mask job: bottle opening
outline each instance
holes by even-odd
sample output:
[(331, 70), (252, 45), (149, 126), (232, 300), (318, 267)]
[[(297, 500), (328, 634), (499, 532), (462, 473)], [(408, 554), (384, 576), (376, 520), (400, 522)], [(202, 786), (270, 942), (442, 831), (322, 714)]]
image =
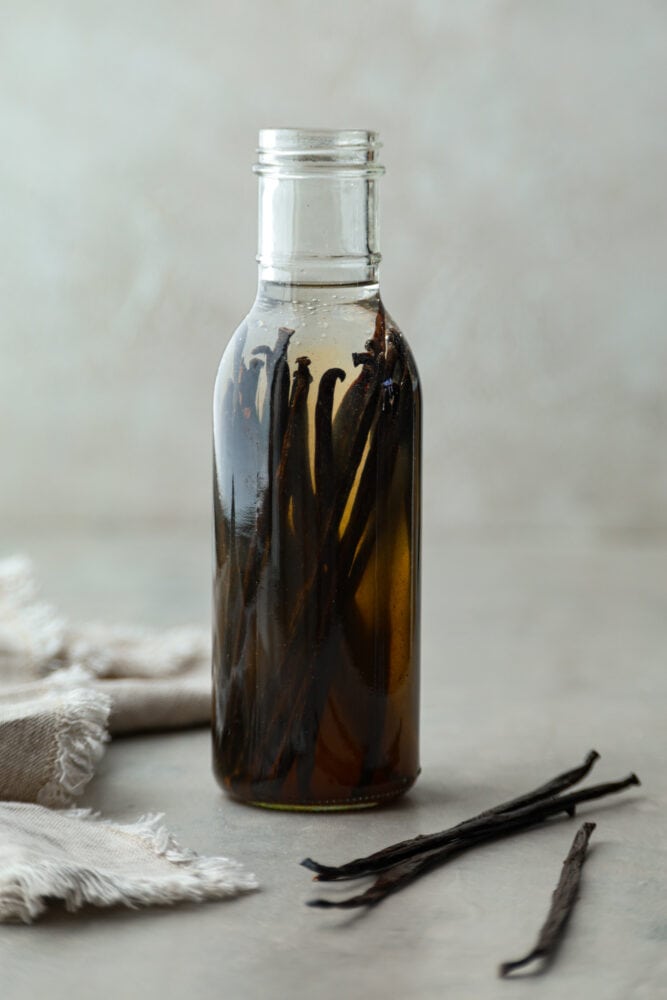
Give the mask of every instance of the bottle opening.
[(261, 280), (293, 284), (377, 282), (377, 266), (380, 260), (377, 225), (377, 182), (383, 169), (377, 161), (380, 144), (377, 133), (365, 130), (281, 129), (263, 129), (259, 135), (258, 161), (254, 169), (259, 175), (259, 259)]
[(254, 167), (255, 172), (260, 174), (280, 171), (281, 174), (306, 171), (339, 170), (362, 172), (368, 175), (384, 173), (384, 168), (378, 163), (378, 152), (382, 145), (377, 132), (358, 129), (320, 129), (278, 128), (274, 129), (262, 129), (259, 134), (258, 160)]

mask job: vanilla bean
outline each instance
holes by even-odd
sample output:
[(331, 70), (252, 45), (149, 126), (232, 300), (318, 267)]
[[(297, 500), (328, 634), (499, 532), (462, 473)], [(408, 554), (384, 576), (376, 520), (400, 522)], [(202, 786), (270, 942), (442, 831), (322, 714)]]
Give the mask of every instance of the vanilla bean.
[(533, 949), (522, 959), (502, 963), (498, 971), (499, 977), (504, 977), (538, 959), (542, 960), (544, 968), (553, 958), (567, 922), (576, 902), (583, 865), (585, 861), (588, 843), (596, 824), (588, 821), (582, 825), (575, 836), (569, 852), (564, 861), (559, 881), (553, 894), (550, 908)]
[[(359, 483), (349, 520), (340, 543), (340, 558), (344, 574), (349, 577), (354, 561), (357, 565), (354, 581), (349, 588), (350, 596), (354, 596), (371, 552), (376, 548), (376, 533), (367, 527), (372, 518), (378, 518), (376, 496), (378, 492), (378, 482), (382, 484), (385, 492), (389, 492), (390, 478), (395, 466), (399, 434), (396, 413), (391, 405), (398, 390), (390, 379), (386, 379), (380, 388), (380, 413), (370, 436), (368, 453), (362, 469)], [(359, 546), (364, 554), (360, 559), (353, 559)], [(370, 544), (366, 546), (359, 540), (369, 538)]]
[[(380, 579), (390, 579), (397, 545), (396, 525), (400, 523), (400, 511), (394, 511), (397, 504), (391, 485), (396, 463), (399, 433), (397, 417), (398, 409), (398, 388), (389, 376), (382, 384), (380, 400), (380, 412), (373, 437), (374, 462), (369, 451), (359, 489), (360, 494), (364, 489), (364, 474), (369, 465), (374, 478), (372, 495), (376, 498), (374, 515), (375, 525), (375, 568)], [(362, 788), (373, 784), (386, 756), (386, 749), (383, 743), (389, 692), (391, 660), (389, 654), (392, 638), (391, 596), (389, 589), (379, 587), (375, 592), (374, 611), (377, 620), (383, 623), (382, 627), (375, 630), (373, 654), (366, 675), (372, 696), (367, 712), (365, 748), (358, 785)], [(357, 529), (357, 538), (363, 537), (364, 524)], [(393, 369), (386, 368), (386, 375)], [(351, 516), (349, 527), (354, 523)]]
[[(310, 386), (313, 380), (309, 370), (310, 358), (303, 356), (296, 359), (297, 368), (294, 373), (288, 411), (288, 416), (283, 439), (280, 460), (276, 474), (276, 487), (279, 500), (280, 535), (281, 541), (293, 534), (312, 533), (314, 525), (314, 507), (313, 492), (308, 460), (309, 440), (307, 405)], [(288, 511), (290, 501), (293, 509)]]
[[(282, 450), (274, 487), (277, 503), (274, 507), (276, 518), (273, 525), (274, 539), (274, 553), (281, 585), (275, 596), (277, 617), (282, 637), (287, 633), (291, 611), (311, 572), (316, 524), (315, 505), (309, 461), (309, 442), (308, 399), (312, 377), (309, 370), (311, 362), (308, 356), (300, 356), (296, 361)], [(307, 645), (312, 623), (304, 619), (299, 639), (300, 649)], [(287, 665), (288, 670), (299, 676), (300, 663), (295, 657), (293, 662)], [(290, 673), (281, 676), (280, 683), (290, 688)]]
[(552, 779), (530, 792), (502, 803), (478, 815), (478, 819), (490, 813), (502, 813), (512, 811), (522, 807), (530, 805), (543, 799), (552, 797), (580, 782), (585, 777), (589, 774), (596, 761), (600, 759), (600, 755), (594, 748), (586, 756), (583, 762), (575, 767), (556, 776)]
[(390, 894), (402, 888), (422, 874), (443, 863), (450, 857), (460, 852), (467, 846), (472, 846), (461, 841), (455, 841), (443, 848), (434, 849), (418, 856), (408, 858), (379, 873), (374, 883), (362, 893), (342, 900), (330, 900), (322, 897), (307, 901), (307, 905), (314, 908), (350, 909), (376, 905)]
[(591, 750), (580, 765), (559, 774), (546, 783), (527, 793), (502, 803), (439, 833), (418, 836), (395, 844), (374, 853), (339, 866), (322, 865), (308, 858), (300, 863), (316, 873), (316, 878), (321, 881), (330, 881), (353, 878), (379, 871), (398, 861), (434, 847), (442, 846), (494, 814), (509, 813), (551, 798), (558, 793), (578, 783), (588, 774), (599, 757), (597, 751)]
[(338, 368), (330, 368), (322, 375), (319, 386), (315, 414), (315, 480), (319, 535), (322, 534), (326, 516), (333, 500), (333, 479), (331, 473), (333, 466), (332, 412), (336, 381), (344, 381), (346, 377), (345, 370)]
[(341, 400), (333, 421), (332, 432), (334, 464), (337, 478), (345, 474), (350, 443), (355, 437), (367, 407), (369, 394), (375, 394), (379, 363), (384, 367), (384, 311), (382, 307), (376, 316), (374, 337), (366, 342), (366, 352), (353, 352), (352, 357), (354, 367), (361, 365), (361, 372), (348, 388)]
[(316, 899), (309, 901), (307, 905), (320, 908), (353, 908), (376, 905), (390, 894), (404, 887), (421, 875), (444, 863), (454, 856), (472, 847), (498, 839), (508, 834), (529, 828), (559, 812), (568, 812), (579, 803), (604, 796), (640, 783), (636, 775), (632, 774), (621, 781), (606, 783), (566, 795), (546, 800), (514, 812), (488, 815), (485, 824), (460, 824), (458, 835), (452, 837), (440, 847), (430, 846), (374, 870), (370, 868), (358, 875), (376, 873), (376, 879), (372, 886), (363, 893), (341, 900)]

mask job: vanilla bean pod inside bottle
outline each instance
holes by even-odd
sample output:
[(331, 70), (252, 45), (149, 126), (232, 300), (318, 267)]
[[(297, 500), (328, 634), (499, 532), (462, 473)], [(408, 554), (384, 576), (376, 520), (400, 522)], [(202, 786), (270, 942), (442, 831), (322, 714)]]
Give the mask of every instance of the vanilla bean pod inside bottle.
[(215, 772), (222, 786), (235, 798), (265, 806), (317, 809), (369, 806), (404, 793), (418, 775), (421, 395), (415, 363), (406, 341), (381, 302), (378, 282), (377, 191), (382, 168), (377, 161), (379, 142), (374, 132), (282, 129), (261, 131), (256, 171), (259, 176), (259, 281), (256, 301), (224, 351), (214, 393), (215, 522), (213, 755)]

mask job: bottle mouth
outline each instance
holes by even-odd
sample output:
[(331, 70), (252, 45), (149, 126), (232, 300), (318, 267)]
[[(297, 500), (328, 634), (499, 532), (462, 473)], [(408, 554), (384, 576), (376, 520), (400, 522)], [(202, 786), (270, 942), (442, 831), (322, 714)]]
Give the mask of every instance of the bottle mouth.
[(377, 132), (358, 129), (340, 130), (328, 129), (278, 128), (259, 130), (258, 160), (252, 169), (259, 174), (273, 173), (293, 177), (315, 173), (349, 171), (366, 175), (381, 175), (385, 169), (377, 160), (381, 143)]

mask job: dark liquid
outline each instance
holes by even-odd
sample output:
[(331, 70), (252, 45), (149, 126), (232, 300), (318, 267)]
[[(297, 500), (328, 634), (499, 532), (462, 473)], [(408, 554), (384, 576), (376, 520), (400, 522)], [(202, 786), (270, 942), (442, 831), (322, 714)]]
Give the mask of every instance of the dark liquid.
[[(420, 399), (414, 362), (398, 330), (385, 331), (383, 313), (379, 313), (374, 337), (342, 369), (319, 366), (316, 354), (291, 358), (291, 330), (281, 330), (275, 345), (258, 348), (248, 360), (240, 344), (223, 398), (222, 442), (216, 449), (216, 559), (214, 651), (214, 766), (219, 781), (232, 796), (259, 804), (307, 808), (366, 805), (403, 793), (418, 774), (418, 679)], [(262, 397), (260, 374), (266, 387)]]

